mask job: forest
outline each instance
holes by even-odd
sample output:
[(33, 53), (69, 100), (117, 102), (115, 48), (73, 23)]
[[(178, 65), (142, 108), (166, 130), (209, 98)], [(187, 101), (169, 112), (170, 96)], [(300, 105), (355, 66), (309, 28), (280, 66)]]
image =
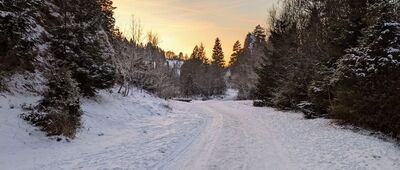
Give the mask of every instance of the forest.
[(284, 110), (299, 110), (305, 113), (306, 118), (325, 117), (336, 119), (339, 123), (351, 124), (379, 131), (398, 138), (400, 133), (400, 115), (399, 98), (400, 82), (399, 75), (400, 71), (399, 12), (399, 1), (394, 0), (362, 1), (299, 1), (294, 0), (285, 2), (281, 8), (271, 11), (270, 18), (269, 35), (265, 49), (262, 64), (257, 70), (258, 79), (255, 87), (257, 99), (262, 100), (254, 104), (272, 106)]

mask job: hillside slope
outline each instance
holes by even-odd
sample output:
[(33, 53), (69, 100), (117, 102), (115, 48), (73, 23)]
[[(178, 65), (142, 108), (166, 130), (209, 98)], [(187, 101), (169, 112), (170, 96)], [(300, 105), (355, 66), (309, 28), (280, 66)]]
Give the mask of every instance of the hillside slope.
[(172, 112), (167, 102), (152, 96), (139, 90), (135, 90), (131, 96), (123, 97), (118, 94), (107, 91), (101, 91), (95, 101), (91, 100), (85, 100), (82, 105), (84, 111), (83, 122), (83, 127), (78, 134), (76, 139), (69, 141), (63, 138), (54, 137), (50, 139), (42, 132), (33, 127), (18, 117), (23, 111), (20, 106), (34, 104), (41, 98), (33, 95), (9, 94), (2, 94), (0, 98), (0, 149), (0, 163), (2, 168), (7, 169), (75, 169), (82, 168), (87, 169), (110, 168), (137, 169), (153, 169), (169, 159), (176, 152), (190, 143), (190, 132), (199, 131), (204, 118), (199, 115), (183, 113), (178, 111)]

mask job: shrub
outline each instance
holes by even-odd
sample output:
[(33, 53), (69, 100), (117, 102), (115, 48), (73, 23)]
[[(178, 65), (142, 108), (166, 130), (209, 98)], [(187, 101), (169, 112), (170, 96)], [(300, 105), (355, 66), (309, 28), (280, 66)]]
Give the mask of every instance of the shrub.
[(83, 112), (80, 108), (79, 93), (75, 81), (71, 78), (71, 74), (66, 68), (61, 68), (56, 71), (48, 75), (48, 89), (45, 94), (43, 98), (40, 102), (30, 113), (23, 114), (22, 116), (25, 120), (29, 121), (34, 125), (40, 127), (43, 131), (47, 132), (47, 136), (62, 135), (71, 138), (75, 138), (76, 131), (80, 126), (80, 119)]

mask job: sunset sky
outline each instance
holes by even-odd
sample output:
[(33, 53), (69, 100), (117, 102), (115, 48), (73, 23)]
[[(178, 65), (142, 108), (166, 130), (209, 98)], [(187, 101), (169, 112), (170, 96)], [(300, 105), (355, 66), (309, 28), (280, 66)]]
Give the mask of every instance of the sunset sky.
[(230, 56), (234, 42), (239, 39), (242, 44), (247, 33), (252, 30), (258, 24), (265, 26), (267, 21), (268, 11), (273, 5), (277, 3), (277, 0), (182, 0), (114, 0), (114, 4), (117, 8), (115, 12), (116, 24), (123, 32), (128, 32), (133, 14), (136, 18), (140, 19), (145, 31), (152, 31), (158, 33), (161, 39), (160, 47), (167, 51), (170, 50), (176, 53), (182, 52), (190, 55), (195, 45), (202, 43), (206, 46), (208, 56), (210, 56), (216, 36), (221, 39), (226, 59)]

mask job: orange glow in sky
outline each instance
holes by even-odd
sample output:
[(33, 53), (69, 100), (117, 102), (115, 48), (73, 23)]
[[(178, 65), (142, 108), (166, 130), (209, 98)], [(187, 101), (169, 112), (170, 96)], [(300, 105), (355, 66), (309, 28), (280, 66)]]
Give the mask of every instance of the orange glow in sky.
[(207, 50), (207, 56), (210, 57), (216, 36), (221, 39), (226, 58), (228, 59), (232, 52), (232, 48), (235, 41), (239, 40), (242, 44), (247, 33), (253, 30), (257, 24), (266, 25), (268, 15), (268, 11), (278, 0), (182, 0), (114, 0), (114, 4), (117, 8), (115, 11), (116, 25), (129, 36), (128, 32), (131, 24), (131, 20), (133, 15), (140, 20), (145, 32), (152, 31), (158, 33), (161, 40), (160, 47), (167, 51), (170, 50), (176, 53), (182, 52), (190, 55), (195, 45), (203, 43)]

